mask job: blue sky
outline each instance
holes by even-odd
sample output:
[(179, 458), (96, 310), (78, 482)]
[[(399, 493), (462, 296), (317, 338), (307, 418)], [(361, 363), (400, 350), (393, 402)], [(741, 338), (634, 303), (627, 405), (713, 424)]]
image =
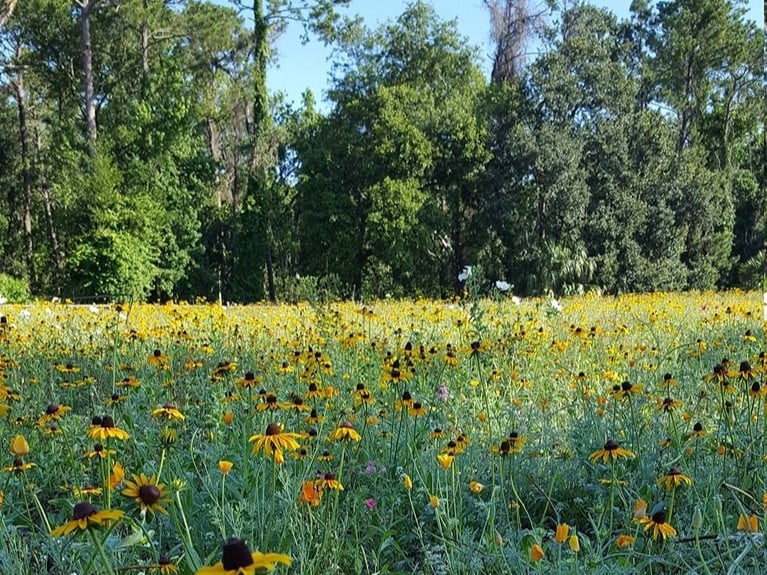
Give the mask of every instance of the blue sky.
[[(320, 42), (313, 40), (304, 46), (300, 42), (301, 28), (293, 24), (279, 40), (277, 46), (277, 58), (268, 73), (268, 84), (270, 91), (283, 91), (289, 100), (299, 105), (303, 91), (310, 87), (321, 107), (328, 81), (330, 66), (328, 59), (330, 52)], [(456, 19), (459, 31), (486, 56), (483, 61), (486, 74), (489, 74), (493, 49), (489, 39), (489, 18), (481, 0), (428, 0), (442, 19)], [(408, 0), (352, 0), (347, 13), (361, 15), (368, 27), (373, 28), (386, 21), (395, 19), (408, 4)], [(620, 18), (628, 17), (631, 0), (592, 0), (592, 4), (609, 8)], [(764, 20), (762, 0), (748, 0), (748, 17), (761, 24)]]

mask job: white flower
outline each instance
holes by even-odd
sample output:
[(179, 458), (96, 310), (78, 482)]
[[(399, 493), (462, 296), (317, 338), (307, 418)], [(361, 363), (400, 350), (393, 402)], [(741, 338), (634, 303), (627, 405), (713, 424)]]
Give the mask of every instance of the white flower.
[(8, 302), (7, 298), (1, 294), (0, 295), (0, 306)]
[(508, 291), (511, 287), (511, 286), (512, 285), (505, 281), (501, 280), (497, 280), (495, 283), (495, 287), (499, 290), (504, 292)]
[(556, 299), (552, 299), (550, 303), (551, 307), (558, 312), (562, 312), (564, 308), (562, 304)]
[(92, 313), (97, 314), (99, 313), (99, 308), (95, 305), (92, 304), (88, 306), (88, 310)]
[(462, 282), (467, 280), (472, 274), (472, 266), (465, 266), (462, 271), (458, 276), (458, 280)]
[(19, 318), (23, 320), (26, 320), (32, 317), (32, 313), (27, 309), (24, 309), (19, 312)]
[(512, 303), (513, 303), (518, 306), (521, 305), (521, 298), (517, 296), (512, 296), (511, 299)]

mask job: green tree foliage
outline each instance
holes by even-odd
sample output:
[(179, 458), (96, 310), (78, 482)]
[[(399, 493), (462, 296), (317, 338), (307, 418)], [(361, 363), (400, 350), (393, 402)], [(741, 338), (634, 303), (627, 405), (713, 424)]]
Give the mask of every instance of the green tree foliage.
[(372, 295), (416, 293), (439, 293), (440, 288), (450, 287), (469, 254), (473, 217), (480, 193), (478, 180), (488, 155), (483, 143), (485, 127), (476, 110), (483, 85), (473, 51), (458, 37), (453, 23), (440, 22), (427, 4), (414, 3), (393, 23), (374, 31), (362, 30), (344, 46), (346, 56), (338, 68), (331, 94), (333, 109), (327, 118), (315, 119), (299, 149), (301, 168), (297, 206), (301, 224), (301, 269), (310, 274), (335, 273), (357, 293)]
[[(568, 293), (597, 288), (611, 292), (753, 285), (763, 266), (767, 204), (764, 145), (764, 31), (745, 19), (741, 0), (633, 0), (628, 20), (583, 2), (546, 2), (547, 15), (523, 3), (487, 1), (489, 34), (497, 43), (490, 84), (483, 77), (477, 52), (425, 2), (412, 2), (397, 19), (372, 30), (338, 12), (348, 0), (242, 0), (229, 5), (198, 0), (163, 3), (152, 0), (90, 1), (28, 0), (0, 14), (0, 84), (6, 96), (0, 108), (0, 268), (37, 294), (84, 298), (205, 298), (244, 301), (299, 296), (448, 295), (463, 288), (457, 277), (465, 265), (480, 264), (488, 279), (506, 279), (518, 293)], [(310, 92), (298, 108), (267, 90), (267, 63), (276, 56), (271, 45), (291, 20), (335, 49), (328, 112), (321, 112)], [(535, 40), (541, 49), (536, 59), (525, 59), (523, 46)], [(90, 42), (84, 42), (85, 10)]]

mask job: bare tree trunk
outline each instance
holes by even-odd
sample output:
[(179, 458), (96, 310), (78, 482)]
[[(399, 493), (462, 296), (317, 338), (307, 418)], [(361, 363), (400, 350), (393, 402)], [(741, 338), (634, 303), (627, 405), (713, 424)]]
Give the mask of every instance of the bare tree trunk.
[(0, 14), (0, 28), (2, 28), (12, 15), (17, 4), (17, 0), (11, 0), (7, 2), (5, 8), (4, 13)]
[(81, 45), (81, 61), (83, 78), (84, 98), (84, 109), (86, 128), (86, 136), (88, 141), (90, 154), (94, 152), (97, 133), (93, 76), (93, 60), (90, 29), (90, 11), (96, 4), (96, 0), (75, 0), (76, 5), (80, 7)]
[[(41, 169), (39, 181), (48, 228), (48, 232), (51, 250), (56, 276), (54, 279), (59, 279), (63, 270), (63, 256), (61, 250), (53, 214), (53, 202), (51, 192), (47, 182), (45, 169)], [(42, 150), (42, 145), (40, 132), (35, 130), (35, 146), (36, 160), (38, 165)]]
[(141, 56), (142, 72), (145, 79), (147, 79), (149, 74), (149, 26), (147, 21), (148, 15), (148, 0), (143, 0), (143, 8), (144, 12), (143, 19), (141, 26)]
[(527, 0), (484, 0), (484, 4), (489, 11), (491, 23), (491, 35), (496, 47), (491, 75), (492, 82), (496, 84), (511, 80), (518, 76), (522, 70), (526, 59), (526, 50), (529, 39), (529, 34), (538, 30), (543, 22), (546, 12), (545, 8), (531, 9)]
[[(12, 82), (13, 93), (16, 100), (19, 130), (19, 139), (21, 162), (21, 198), (15, 186), (9, 187), (8, 198), (9, 219), (8, 238), (4, 255), (6, 269), (11, 269), (28, 277), (30, 284), (34, 285), (35, 278), (33, 256), (31, 205), (32, 186), (30, 169), (29, 142), (27, 123), (27, 106), (24, 82), (24, 68), (19, 64), (16, 68), (16, 74)], [(16, 61), (20, 62), (24, 46), (17, 44), (15, 52)], [(22, 248), (22, 234), (24, 247)], [(22, 259), (24, 263), (21, 268)]]

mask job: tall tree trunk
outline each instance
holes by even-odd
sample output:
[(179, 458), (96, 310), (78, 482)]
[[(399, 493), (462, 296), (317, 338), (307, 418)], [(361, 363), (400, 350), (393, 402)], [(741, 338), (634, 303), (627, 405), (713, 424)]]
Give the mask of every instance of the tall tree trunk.
[(149, 75), (149, 35), (148, 14), (148, 0), (143, 0), (143, 18), (141, 26), (141, 57), (142, 73), (145, 80), (147, 80)]
[(92, 155), (95, 149), (96, 135), (96, 121), (95, 102), (93, 78), (93, 60), (90, 27), (90, 11), (96, 4), (96, 0), (74, 0), (80, 8), (81, 44), (81, 62), (83, 78), (84, 100), (84, 109), (86, 128), (86, 135), (89, 147), (89, 151)]
[[(254, 171), (251, 175), (250, 182), (251, 187), (264, 186), (264, 196), (269, 192), (266, 173), (267, 157), (258, 158), (259, 151), (263, 149), (261, 144), (264, 140), (269, 121), (268, 98), (266, 79), (269, 48), (268, 43), (268, 37), (269, 25), (265, 17), (262, 0), (253, 0), (254, 27), (253, 31), (254, 85), (252, 148)], [(276, 296), (272, 256), (271, 219), (271, 202), (267, 202), (264, 197), (264, 211), (266, 220), (265, 233), (265, 261), (269, 296), (270, 302), (276, 302)]]
[[(63, 267), (63, 255), (61, 251), (56, 225), (53, 214), (53, 202), (51, 192), (47, 181), (45, 169), (41, 169), (40, 174), (39, 181), (48, 229), (48, 234), (55, 272), (54, 281), (61, 278)], [(36, 163), (40, 164), (40, 159), (42, 152), (42, 145), (40, 132), (35, 129), (35, 147)]]
[[(24, 84), (24, 69), (20, 64), (16, 69), (16, 75), (12, 82), (14, 96), (16, 100), (19, 130), (19, 141), (21, 161), (21, 198), (15, 186), (9, 187), (8, 198), (9, 219), (8, 238), (4, 256), (6, 269), (25, 275), (33, 286), (35, 280), (33, 256), (31, 205), (32, 186), (30, 169), (29, 146), (29, 140), (27, 124), (27, 113), (26, 94)], [(16, 61), (20, 62), (24, 46), (17, 44), (15, 52)], [(22, 259), (24, 263), (23, 268), (19, 267)]]

